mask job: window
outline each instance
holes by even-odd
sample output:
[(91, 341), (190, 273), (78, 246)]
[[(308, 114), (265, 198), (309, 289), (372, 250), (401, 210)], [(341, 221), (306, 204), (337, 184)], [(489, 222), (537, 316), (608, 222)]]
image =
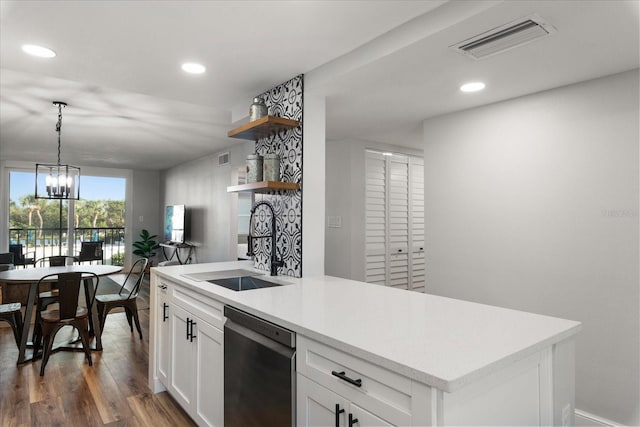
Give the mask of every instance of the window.
[(36, 251), (36, 258), (53, 255), (77, 255), (82, 241), (99, 240), (104, 242), (105, 262), (120, 265), (124, 263), (125, 196), (126, 178), (82, 175), (79, 201), (34, 199), (35, 173), (30, 171), (9, 170), (9, 239), (11, 243), (22, 243), (26, 251)]

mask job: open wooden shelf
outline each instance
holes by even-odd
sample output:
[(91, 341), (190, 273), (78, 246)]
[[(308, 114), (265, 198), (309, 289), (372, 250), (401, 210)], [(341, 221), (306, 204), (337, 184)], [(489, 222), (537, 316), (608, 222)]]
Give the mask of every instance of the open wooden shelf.
[(228, 131), (228, 137), (250, 140), (257, 140), (271, 135), (281, 130), (291, 129), (299, 126), (299, 121), (273, 116), (266, 116), (250, 122), (235, 129)]
[(274, 181), (262, 181), (258, 182), (227, 187), (227, 192), (245, 192), (264, 193), (268, 193), (273, 192), (279, 190), (297, 190), (301, 187), (297, 183)]

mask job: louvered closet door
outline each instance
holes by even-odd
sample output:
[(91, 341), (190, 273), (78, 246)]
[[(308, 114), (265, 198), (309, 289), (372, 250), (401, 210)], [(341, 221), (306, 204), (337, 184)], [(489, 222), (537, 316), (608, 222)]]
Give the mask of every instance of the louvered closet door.
[(379, 152), (366, 151), (366, 177), (365, 272), (365, 280), (368, 282), (423, 292), (425, 280), (424, 237), (424, 204), (423, 159), (400, 155), (384, 156)]
[(382, 154), (367, 151), (365, 164), (366, 176), (365, 221), (365, 278), (366, 282), (385, 285), (387, 281), (387, 257), (386, 253), (387, 245), (386, 229), (387, 231), (386, 199), (387, 179), (385, 158)]
[(424, 245), (425, 241), (424, 212), (424, 163), (423, 159), (415, 157), (410, 157), (410, 202), (411, 242), (411, 289), (420, 292), (425, 292), (425, 258)]
[(389, 218), (389, 278), (388, 285), (395, 287), (409, 290), (409, 191), (409, 166), (407, 157), (393, 155), (387, 163), (389, 170), (389, 202), (388, 206)]

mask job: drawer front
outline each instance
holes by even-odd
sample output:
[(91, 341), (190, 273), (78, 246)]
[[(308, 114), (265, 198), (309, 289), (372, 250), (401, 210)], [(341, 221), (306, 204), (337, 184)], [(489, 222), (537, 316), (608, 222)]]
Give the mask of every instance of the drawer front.
[(223, 315), (223, 304), (210, 298), (186, 288), (180, 285), (173, 283), (169, 290), (170, 299), (175, 304), (179, 306), (208, 323), (216, 327), (222, 331), (225, 319)]
[(305, 376), (334, 391), (363, 408), (371, 410), (380, 417), (396, 425), (410, 425), (412, 409), (412, 381), (408, 378), (356, 357), (331, 347), (298, 335), (297, 340), (297, 371)]

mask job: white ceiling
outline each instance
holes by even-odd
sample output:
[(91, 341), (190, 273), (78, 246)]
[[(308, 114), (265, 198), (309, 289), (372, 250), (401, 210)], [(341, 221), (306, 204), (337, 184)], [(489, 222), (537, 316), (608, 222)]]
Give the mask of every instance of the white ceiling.
[[(248, 109), (252, 97), (302, 72), (306, 75), (305, 86), (327, 97), (327, 137), (334, 139), (357, 138), (420, 147), (419, 126), (425, 118), (636, 68), (639, 62), (639, 1), (309, 1), (0, 1), (0, 159), (55, 162), (57, 108), (50, 103), (55, 99), (69, 103), (63, 114), (62, 162), (86, 166), (163, 169), (212, 153), (237, 142), (225, 137), (232, 124), (232, 111)], [(532, 13), (537, 13), (559, 30), (551, 36), (482, 61), (469, 60), (447, 46)], [(26, 56), (19, 48), (26, 43), (41, 44), (56, 50), (58, 57), (47, 60)], [(483, 79), (488, 87), (483, 93), (464, 95), (458, 91), (459, 84), (470, 79)], [(184, 75), (179, 66), (184, 61), (202, 62), (208, 71), (200, 76)]]

